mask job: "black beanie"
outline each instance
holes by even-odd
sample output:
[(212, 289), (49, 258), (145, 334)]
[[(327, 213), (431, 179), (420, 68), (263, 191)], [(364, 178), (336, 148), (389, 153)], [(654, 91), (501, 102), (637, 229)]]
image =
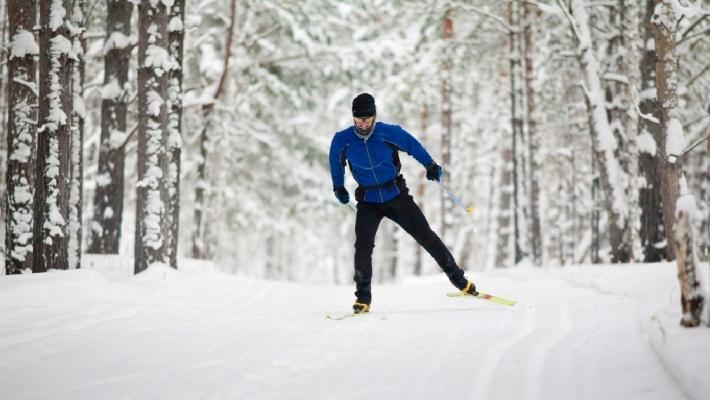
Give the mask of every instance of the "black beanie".
[(352, 109), (353, 117), (358, 117), (358, 118), (375, 116), (376, 112), (376, 107), (374, 97), (367, 93), (362, 93), (353, 99), (352, 104)]

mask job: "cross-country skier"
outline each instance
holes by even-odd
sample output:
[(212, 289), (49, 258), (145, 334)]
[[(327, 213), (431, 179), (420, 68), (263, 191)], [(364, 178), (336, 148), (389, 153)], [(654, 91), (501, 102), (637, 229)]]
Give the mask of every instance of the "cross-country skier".
[(426, 168), (426, 179), (440, 182), (444, 171), (413, 136), (399, 126), (376, 122), (376, 107), (374, 97), (367, 93), (362, 93), (353, 99), (352, 110), (354, 125), (335, 133), (331, 143), (329, 161), (335, 196), (343, 204), (348, 204), (350, 197), (344, 186), (345, 165), (349, 164), (350, 171), (359, 185), (355, 192), (357, 207), (355, 230), (356, 235), (354, 260), (356, 291), (356, 300), (353, 307), (355, 313), (369, 312), (371, 300), (372, 255), (376, 233), (382, 217), (386, 217), (397, 223), (419, 243), (436, 261), (454, 286), (466, 293), (477, 295), (475, 285), (464, 276), (464, 272), (456, 263), (451, 253), (429, 225), (425, 217), (408, 192), (404, 178), (400, 173), (399, 151), (404, 151), (413, 157)]

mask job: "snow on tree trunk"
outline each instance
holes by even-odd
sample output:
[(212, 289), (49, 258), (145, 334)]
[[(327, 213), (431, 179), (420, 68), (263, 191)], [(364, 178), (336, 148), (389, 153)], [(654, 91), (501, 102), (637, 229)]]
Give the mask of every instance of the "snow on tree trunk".
[[(681, 290), (681, 303), (683, 314), (681, 326), (698, 326), (702, 312), (703, 298), (696, 270), (698, 264), (693, 240), (692, 223), (689, 219), (694, 213), (694, 199), (688, 192), (683, 175), (682, 157), (684, 136), (678, 110), (678, 60), (675, 35), (678, 18), (671, 0), (656, 0), (652, 22), (654, 29), (656, 51), (657, 55), (656, 72), (657, 94), (660, 107), (660, 130), (661, 136), (659, 154), (659, 161), (662, 173), (662, 195), (664, 207), (664, 224), (669, 242), (673, 244), (673, 253), (676, 260)], [(678, 198), (682, 194), (682, 203)]]
[(522, 67), (522, 48), (520, 3), (512, 1), (509, 5), (509, 42), (510, 86), (512, 141), (513, 173), (513, 221), (515, 252), (514, 262), (520, 262), (528, 253), (527, 235), (526, 184), (525, 160), (524, 125), (525, 101), (524, 94), (524, 75)]
[(653, 14), (654, 0), (645, 0), (645, 11), (642, 26), (644, 33), (643, 40), (644, 48), (641, 64), (640, 78), (639, 109), (644, 116), (638, 119), (639, 131), (637, 142), (639, 153), (639, 177), (641, 181), (639, 185), (640, 223), (640, 238), (644, 256), (643, 262), (657, 262), (663, 260), (668, 245), (659, 245), (665, 241), (661, 195), (661, 184), (659, 167), (656, 156), (660, 135), (660, 131), (658, 123), (659, 107), (656, 96), (655, 69), (655, 60), (656, 56), (653, 33), (649, 22)]
[(83, 186), (83, 147), (85, 108), (83, 96), (84, 78), (84, 41), (82, 37), (84, 29), (84, 0), (74, 0), (71, 21), (71, 30), (73, 45), (73, 57), (71, 65), (71, 75), (72, 109), (70, 120), (70, 160), (68, 213), (69, 217), (68, 226), (69, 235), (68, 244), (68, 261), (70, 269), (80, 268), (82, 248), (82, 220)]
[(168, 162), (167, 189), (168, 193), (167, 212), (166, 216), (168, 229), (166, 248), (170, 265), (177, 269), (177, 257), (179, 236), (180, 202), (180, 185), (182, 137), (182, 104), (183, 58), (184, 24), (185, 0), (176, 0), (170, 9), (168, 26), (169, 42), (168, 47), (170, 55), (174, 61), (174, 68), (168, 72), (168, 135), (167, 142)]
[(677, 201), (676, 220), (674, 224), (673, 241), (681, 290), (681, 305), (683, 313), (680, 324), (687, 327), (695, 327), (700, 325), (703, 316), (704, 298), (697, 270), (701, 267), (695, 248), (693, 227), (692, 220), (698, 212), (693, 196), (687, 193), (687, 187), (683, 178), (681, 192), (685, 192)]
[(73, 57), (68, 20), (70, 9), (70, 1), (53, 0), (40, 2), (39, 108), (36, 185), (34, 199), (34, 231), (33, 243), (34, 253), (33, 272), (43, 272), (49, 269), (67, 269), (68, 215), (68, 201), (67, 184), (69, 169), (69, 119), (72, 112), (70, 92), (70, 57)]
[(628, 248), (630, 261), (642, 261), (641, 252), (641, 246), (639, 238), (640, 222), (640, 215), (638, 181), (639, 154), (638, 147), (638, 114), (635, 107), (638, 96), (638, 92), (640, 77), (640, 60), (638, 46), (639, 12), (638, 0), (623, 0), (620, 6), (622, 10), (622, 28), (623, 52), (625, 61), (620, 63), (627, 81), (625, 87), (625, 125), (626, 139), (623, 155), (626, 162), (626, 169), (629, 176), (628, 193), (629, 208), (625, 242)]
[(599, 162), (601, 182), (608, 221), (609, 240), (611, 247), (612, 262), (619, 262), (625, 259), (624, 253), (623, 232), (628, 213), (628, 204), (625, 188), (628, 183), (628, 177), (623, 171), (615, 154), (617, 150), (617, 144), (612, 127), (607, 119), (607, 115), (604, 92), (601, 85), (599, 64), (593, 48), (588, 15), (583, 0), (571, 0), (570, 7), (572, 28), (578, 40), (577, 58), (584, 76), (585, 88), (588, 100), (590, 119), (593, 129), (595, 144), (595, 151)]
[(530, 192), (529, 191), (529, 215), (530, 220), (529, 239), (530, 248), (534, 265), (542, 265), (542, 238), (540, 216), (540, 190), (539, 179), (542, 168), (540, 161), (536, 123), (535, 94), (536, 96), (534, 60), (535, 50), (535, 37), (539, 11), (535, 5), (525, 3), (523, 11), (523, 29), (525, 92), (528, 147)]
[(33, 228), (32, 197), (34, 181), (36, 130), (35, 124), (36, 116), (34, 109), (37, 99), (37, 90), (35, 80), (36, 67), (33, 58), (40, 52), (32, 30), (35, 24), (36, 10), (33, 2), (9, 1), (8, 6), (10, 45), (8, 52), (8, 81), (7, 158), (5, 204), (5, 270), (7, 274), (15, 274), (31, 270), (33, 265)]
[(138, 135), (138, 171), (135, 244), (135, 258), (134, 273), (140, 273), (154, 263), (168, 263), (166, 247), (167, 225), (166, 227), (167, 198), (166, 177), (168, 172), (167, 165), (168, 157), (166, 153), (167, 133), (167, 81), (168, 73), (174, 66), (174, 62), (170, 57), (168, 51), (168, 25), (166, 3), (173, 3), (168, 0), (142, 0), (139, 6), (138, 105), (139, 116)]
[(130, 53), (135, 43), (135, 38), (130, 37), (131, 28), (130, 23), (133, 6), (129, 0), (109, 0), (107, 4), (106, 29), (106, 37), (104, 47), (104, 84), (101, 90), (102, 101), (101, 106), (101, 135), (100, 139), (98, 173), (93, 201), (94, 207), (88, 252), (96, 254), (118, 254), (123, 216), (125, 143), (128, 138), (126, 117), (128, 102), (128, 76)]

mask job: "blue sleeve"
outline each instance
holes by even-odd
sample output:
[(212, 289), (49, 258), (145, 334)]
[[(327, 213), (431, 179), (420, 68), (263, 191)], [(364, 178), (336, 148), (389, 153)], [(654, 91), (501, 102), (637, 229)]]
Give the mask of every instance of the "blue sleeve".
[(403, 151), (409, 154), (425, 167), (429, 166), (433, 161), (433, 159), (420, 142), (405, 130), (399, 126), (394, 126), (394, 128), (389, 136), (386, 138)]
[(344, 167), (342, 158), (344, 149), (344, 140), (342, 140), (342, 136), (336, 134), (332, 139), (329, 154), (329, 162), (332, 182), (334, 187), (344, 187)]

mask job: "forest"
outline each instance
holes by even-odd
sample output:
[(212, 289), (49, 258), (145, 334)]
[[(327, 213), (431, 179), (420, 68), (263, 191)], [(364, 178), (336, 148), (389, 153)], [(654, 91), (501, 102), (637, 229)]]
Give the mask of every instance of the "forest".
[[(425, 169), (404, 153), (401, 168), (420, 207), (463, 269), (474, 273), (525, 265), (562, 268), (580, 264), (627, 264), (675, 261), (679, 274), (683, 326), (699, 326), (709, 294), (703, 282), (710, 257), (710, 6), (709, 0), (373, 0), (254, 1), (250, 0), (2, 0), (0, 80), (0, 166), (2, 275), (82, 268), (85, 254), (120, 254), (133, 258), (135, 275), (158, 263), (180, 269), (180, 258), (211, 260), (225, 272), (274, 280), (347, 284), (351, 283), (355, 213), (335, 200), (328, 168), (328, 147), (334, 133), (352, 124), (351, 101), (359, 92), (371, 92), (377, 100), (377, 120), (400, 125), (413, 134), (445, 170), (444, 183), (472, 213), (467, 213), (424, 177)], [(382, 223), (373, 260), (377, 282), (440, 271), (427, 254), (394, 223)], [(346, 186), (353, 193), (356, 183), (347, 175)]]

